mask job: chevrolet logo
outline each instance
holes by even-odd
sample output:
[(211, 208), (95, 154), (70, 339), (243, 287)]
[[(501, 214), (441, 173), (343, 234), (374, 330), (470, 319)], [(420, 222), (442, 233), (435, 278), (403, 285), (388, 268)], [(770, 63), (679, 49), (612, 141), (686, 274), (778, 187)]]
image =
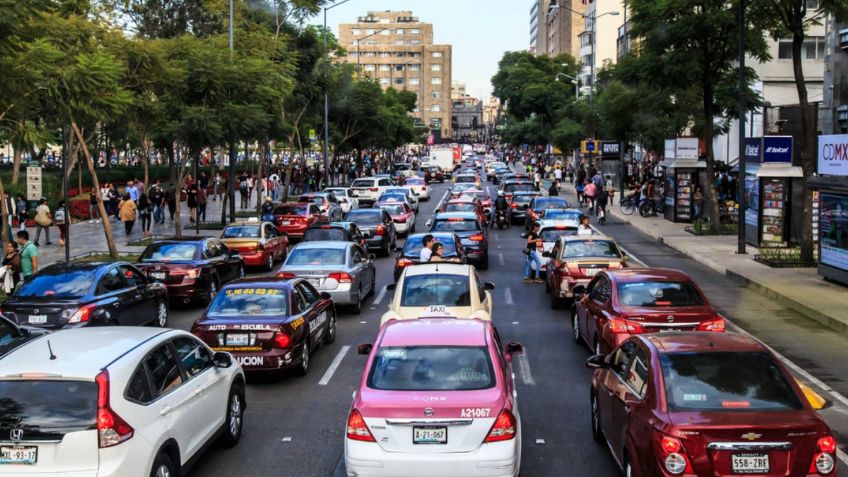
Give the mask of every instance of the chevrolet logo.
[(753, 441), (758, 439), (763, 436), (760, 434), (755, 433), (751, 432), (753, 433), (748, 433), (741, 435), (741, 438), (746, 440)]
[(430, 417), (434, 415), (434, 411), (433, 409), (428, 407), (429, 408), (425, 408), (424, 413), (425, 416)]

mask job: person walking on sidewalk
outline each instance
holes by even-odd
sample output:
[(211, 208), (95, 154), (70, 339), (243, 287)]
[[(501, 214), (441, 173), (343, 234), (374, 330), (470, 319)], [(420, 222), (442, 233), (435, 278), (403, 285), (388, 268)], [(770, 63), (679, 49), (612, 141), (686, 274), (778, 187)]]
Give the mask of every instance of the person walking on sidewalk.
[(207, 194), (206, 189), (201, 183), (199, 188), (197, 190), (197, 221), (206, 221)]
[(186, 202), (189, 209), (189, 217), (190, 223), (194, 223), (196, 219), (196, 215), (198, 202), (198, 195), (199, 185), (197, 181), (192, 179), (192, 175), (188, 175), (184, 187), (184, 191), (186, 194)]
[(21, 255), (21, 271), (23, 279), (33, 275), (38, 269), (37, 246), (30, 242), (29, 238), (29, 234), (27, 230), (22, 230), (17, 232), (16, 237), (17, 242), (21, 248), (20, 257)]
[(151, 235), (150, 231), (152, 210), (152, 204), (147, 194), (143, 192), (139, 198), (138, 209), (138, 215), (140, 216), (141, 220), (143, 236), (147, 237)]
[(89, 215), (90, 219), (87, 223), (92, 223), (99, 222), (98, 213), (97, 197), (100, 192), (93, 189), (92, 190), (89, 195)]
[(39, 204), (36, 209), (36, 214), (35, 218), (36, 226), (35, 245), (39, 247), (39, 241), (42, 230), (45, 232), (46, 242), (47, 245), (51, 245), (49, 234), (49, 228), (53, 220), (50, 209), (48, 207), (46, 198), (42, 197), (39, 202)]
[(119, 208), (120, 194), (116, 185), (110, 183), (109, 194), (108, 196), (111, 209), (111, 213), (115, 218), (116, 220), (120, 220), (119, 215)]
[(213, 201), (216, 201), (217, 199), (222, 197), (222, 183), (223, 185), (222, 178), (220, 172), (216, 172), (213, 182), (213, 188), (214, 186), (213, 195)]
[(16, 201), (16, 208), (18, 216), (19, 226), (19, 230), (26, 231), (26, 221), (28, 220), (28, 216), (27, 203), (23, 195), (24, 194), (18, 194)]
[(165, 194), (165, 199), (167, 203), (170, 219), (172, 222), (175, 216), (177, 203), (176, 202), (176, 187), (172, 184), (168, 189)]
[(125, 232), (128, 242), (132, 232), (133, 227), (137, 217), (137, 207), (136, 202), (132, 200), (128, 193), (124, 195), (123, 199), (119, 205), (119, 216), (121, 221), (124, 222)]
[(67, 241), (68, 226), (69, 220), (66, 209), (64, 201), (60, 201), (55, 212), (54, 217), (54, 222), (59, 230), (60, 234), (59, 247), (64, 246), (66, 239)]
[(156, 180), (150, 189), (149, 194), (149, 198), (153, 211), (153, 224), (164, 224), (164, 218), (165, 196), (159, 180)]
[(4, 292), (8, 296), (20, 281), (21, 267), (21, 258), (18, 250), (19, 244), (14, 240), (7, 242), (2, 263), (2, 273), (4, 288)]
[(700, 220), (701, 215), (703, 207), (704, 199), (700, 186), (696, 185), (693, 194), (693, 198), (694, 214), (693, 218), (695, 221)]

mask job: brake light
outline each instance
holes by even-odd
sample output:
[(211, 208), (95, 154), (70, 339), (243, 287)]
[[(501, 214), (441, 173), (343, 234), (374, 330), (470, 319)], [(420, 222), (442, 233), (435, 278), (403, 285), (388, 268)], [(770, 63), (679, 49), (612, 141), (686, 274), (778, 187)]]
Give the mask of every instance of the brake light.
[(503, 441), (512, 439), (515, 437), (516, 429), (516, 420), (513, 414), (508, 409), (503, 409), (496, 419), (490, 431), (484, 441), (483, 443)]
[(70, 317), (68, 321), (69, 324), (76, 323), (82, 323), (90, 321), (91, 315), (95, 309), (95, 305), (86, 305), (76, 310)]
[(274, 337), (274, 347), (281, 348), (288, 348), (291, 344), (291, 337), (279, 330)]
[(189, 278), (195, 279), (199, 277), (201, 272), (201, 270), (200, 269), (196, 269), (192, 268), (194, 269), (187, 269), (185, 272), (186, 276)]
[(837, 448), (835, 440), (832, 436), (826, 436), (819, 439), (817, 443), (817, 448), (818, 446), (819, 451), (827, 453), (835, 453)]
[(375, 232), (377, 236), (383, 236), (385, 233), (385, 228), (383, 225), (380, 225), (376, 227), (376, 232)]
[(279, 278), (288, 279), (292, 279), (296, 277), (297, 276), (293, 273), (289, 272), (279, 272), (275, 275)]
[(414, 263), (411, 259), (403, 258), (398, 260), (397, 265), (399, 267), (405, 267), (413, 264)]
[(357, 409), (352, 409), (349, 415), (347, 426), (347, 438), (354, 440), (368, 442), (376, 442), (360, 413)]
[(484, 239), (485, 238), (483, 234), (476, 234), (469, 237), (469, 240), (476, 241), (483, 241)]
[(513, 202), (513, 203), (510, 204), (510, 208), (515, 209), (517, 208), (517, 204)]
[(333, 279), (340, 283), (352, 283), (352, 278), (348, 273), (344, 272), (333, 272), (328, 275), (328, 279)]
[(104, 369), (94, 378), (98, 388), (97, 425), (99, 441), (99, 448), (105, 448), (115, 446), (133, 437), (134, 429), (116, 413), (110, 408), (110, 398), (109, 391), (110, 381), (108, 371)]
[(817, 473), (821, 475), (827, 475), (832, 473), (835, 469), (835, 464), (834, 455), (837, 449), (835, 439), (831, 436), (827, 436), (820, 438), (817, 442), (817, 451), (814, 455), (809, 469), (809, 473)]
[(609, 329), (611, 333), (615, 334), (636, 333), (640, 333), (645, 332), (641, 324), (624, 319), (613, 319), (609, 321)]
[(371, 187), (373, 188), (369, 188), (369, 191), (373, 192), (377, 192), (379, 189), (376, 187)]
[(701, 323), (698, 327), (698, 331), (721, 332), (726, 332), (726, 324), (724, 319), (718, 316), (717, 318), (707, 321)]
[(692, 473), (693, 471), (681, 441), (677, 438), (663, 435), (659, 433), (655, 433), (655, 442), (657, 446), (657, 454), (666, 471), (674, 475), (679, 475), (685, 472)]

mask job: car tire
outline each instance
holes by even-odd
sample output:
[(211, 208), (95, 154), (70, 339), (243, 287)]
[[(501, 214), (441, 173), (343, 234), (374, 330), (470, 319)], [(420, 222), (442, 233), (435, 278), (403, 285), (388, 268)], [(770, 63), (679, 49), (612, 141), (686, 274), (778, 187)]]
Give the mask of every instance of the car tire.
[(209, 291), (207, 298), (207, 303), (211, 303), (214, 299), (220, 287), (219, 282), (217, 277), (213, 277), (210, 282)]
[(298, 365), (295, 369), (295, 375), (302, 377), (308, 375), (309, 365), (309, 342), (308, 338), (304, 340), (302, 348), (301, 355), (301, 359)]
[(220, 439), (222, 444), (226, 447), (232, 447), (239, 443), (242, 434), (244, 415), (244, 390), (240, 384), (234, 384), (230, 390), (225, 414), (224, 429)]
[[(243, 264), (243, 263), (239, 265), (238, 276), (238, 278), (244, 278), (245, 276), (245, 268)], [(273, 264), (272, 267), (273, 269)]]
[(266, 265), (265, 269), (268, 271), (272, 271), (274, 267), (275, 260), (273, 254), (269, 254), (268, 258), (268, 262)]
[(155, 326), (162, 328), (167, 327), (168, 317), (168, 305), (164, 300), (157, 302), (157, 309), (156, 318), (154, 322)]
[(572, 309), (571, 318), (573, 333), (572, 331), (574, 342), (579, 344), (582, 339), (579, 326), (579, 319), (576, 310)]
[(172, 460), (171, 456), (164, 451), (164, 449), (159, 452), (154, 461), (150, 474), (150, 477), (179, 477), (179, 470), (176, 464)]
[(328, 324), (328, 328), (323, 338), (323, 342), (325, 345), (329, 345), (335, 342), (337, 329), (337, 322), (335, 312), (329, 312)]
[(593, 438), (597, 443), (601, 444), (605, 441), (600, 422), (600, 411), (595, 393), (592, 393), (590, 399), (591, 403), (590, 414), (592, 434)]
[(482, 260), (480, 263), (480, 267), (479, 265), (480, 270), (488, 270), (489, 266), (489, 258), (488, 253)]
[(361, 313), (362, 309), (363, 295), (361, 285), (358, 294), (356, 303), (353, 304), (351, 310), (353, 314), (358, 315)]

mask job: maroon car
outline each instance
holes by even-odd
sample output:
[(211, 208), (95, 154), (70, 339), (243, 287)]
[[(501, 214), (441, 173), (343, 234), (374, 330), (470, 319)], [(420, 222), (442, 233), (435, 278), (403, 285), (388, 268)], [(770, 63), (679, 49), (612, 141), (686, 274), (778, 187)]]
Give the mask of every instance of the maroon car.
[(706, 339), (703, 333), (675, 332), (636, 336), (628, 339), (609, 355), (595, 355), (587, 360), (587, 366), (594, 369), (590, 395), (593, 438), (610, 449), (624, 475), (637, 477), (700, 476), (736, 476), (740, 475), (812, 477), (835, 476), (837, 446), (830, 429), (812, 408), (795, 380), (775, 355), (763, 344), (751, 337), (733, 333), (712, 334)]
[(295, 203), (287, 203), (278, 205), (273, 212), (275, 225), (279, 233), (292, 237), (302, 238), (307, 228), (316, 223), (323, 221), (321, 211), (318, 205), (306, 202), (297, 202)]
[(327, 293), (319, 293), (311, 284), (301, 279), (291, 280), (267, 277), (238, 280), (224, 287), (201, 317), (193, 323), (191, 332), (216, 351), (228, 351), (248, 371), (279, 371), (293, 369), (298, 375), (306, 375), (309, 367), (309, 355), (320, 343), (329, 344), (335, 341), (336, 333), (336, 315), (333, 303)]
[(182, 299), (185, 303), (191, 300), (212, 301), (222, 286), (231, 280), (245, 276), (243, 259), (237, 252), (229, 250), (219, 239), (207, 237), (185, 237), (162, 240), (152, 243), (145, 249), (136, 265), (146, 275), (165, 284), (170, 299)]
[(572, 319), (575, 343), (583, 341), (593, 349), (595, 354), (608, 353), (634, 334), (675, 331), (692, 331), (725, 332), (725, 320), (713, 308), (701, 290), (686, 273), (672, 269), (621, 269), (600, 271), (585, 288), (579, 285), (572, 289), (575, 296), (582, 295), (575, 303)]

